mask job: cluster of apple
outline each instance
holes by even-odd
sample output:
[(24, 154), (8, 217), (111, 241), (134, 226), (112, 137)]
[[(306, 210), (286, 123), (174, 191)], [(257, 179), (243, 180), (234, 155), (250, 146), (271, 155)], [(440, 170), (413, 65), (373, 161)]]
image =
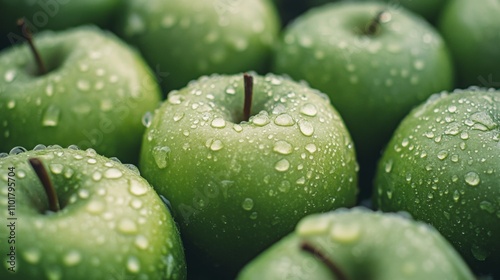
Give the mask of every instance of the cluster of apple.
[(500, 276), (500, 82), (500, 1), (486, 0), (478, 3), (468, 0), (312, 0), (291, 2), (283, 0), (106, 0), (78, 1), (74, 0), (20, 1), (0, 0), (0, 111), (0, 242), (0, 279), (470, 279)]

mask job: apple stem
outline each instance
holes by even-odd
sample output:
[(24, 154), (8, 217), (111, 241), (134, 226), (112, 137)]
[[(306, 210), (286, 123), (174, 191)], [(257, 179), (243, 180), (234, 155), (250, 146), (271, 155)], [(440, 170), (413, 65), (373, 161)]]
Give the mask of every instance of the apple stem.
[(53, 212), (58, 212), (60, 209), (58, 198), (53, 184), (49, 177), (46, 169), (40, 159), (36, 158), (29, 158), (29, 162), (33, 168), (37, 175), (44, 188), (48, 198), (49, 206), (49, 210)]
[(301, 245), (301, 250), (302, 250), (311, 254), (325, 264), (336, 278), (336, 279), (341, 280), (348, 280), (348, 278), (337, 265), (318, 249), (316, 248), (311, 244), (307, 242), (303, 242)]
[(381, 11), (379, 11), (369, 24), (367, 26), (365, 30), (365, 34), (368, 35), (373, 35), (379, 31), (380, 26), (382, 22), (382, 19), (386, 13), (385, 9)]
[(243, 117), (243, 121), (248, 121), (250, 117), (252, 103), (253, 89), (253, 77), (245, 72), (244, 77), (244, 92), (245, 96), (244, 100)]
[(26, 39), (28, 43), (35, 58), (36, 62), (38, 66), (38, 71), (39, 75), (43, 75), (47, 73), (45, 66), (41, 58), (40, 54), (35, 46), (33, 41), (33, 37), (31, 31), (26, 23), (25, 19), (24, 18), (20, 18), (17, 22), (18, 27), (21, 29), (22, 36)]

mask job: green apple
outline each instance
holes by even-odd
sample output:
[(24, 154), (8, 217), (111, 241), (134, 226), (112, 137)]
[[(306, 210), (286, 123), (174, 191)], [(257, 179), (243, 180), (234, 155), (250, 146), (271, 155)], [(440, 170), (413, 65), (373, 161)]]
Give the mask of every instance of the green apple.
[(399, 122), (412, 108), (434, 93), (451, 88), (453, 84), (453, 74), (451, 60), (443, 40), (433, 27), (424, 20), (402, 9), (393, 10), (390, 6), (379, 3), (357, 3), (339, 2), (311, 9), (287, 27), (275, 54), (274, 72), (287, 74), (297, 80), (305, 80), (313, 87), (329, 95), (332, 103), (341, 114), (353, 138), (363, 171), (363, 161), (372, 162), (379, 157), (380, 152)]
[(428, 101), (416, 108), (403, 120), (386, 149), (379, 164), (374, 191), (376, 205), (383, 211), (407, 211), (416, 219), (430, 223), (440, 231), (461, 253), (471, 266), (483, 268), (487, 271), (498, 270), (498, 261), (500, 257), (500, 174), (500, 91), (472, 89), (434, 95)]
[(117, 26), (117, 33), (139, 49), (152, 68), (166, 74), (161, 83), (165, 90), (178, 89), (200, 76), (214, 73), (229, 74), (252, 70), (263, 72), (268, 71), (268, 62), (271, 55), (271, 50), (277, 38), (280, 24), (277, 12), (269, 0), (205, 0), (183, 1), (143, 0), (129, 0)]
[(473, 1), (463, 0), (451, 0), (444, 10), (440, 18), (439, 25), (439, 30), (448, 44), (454, 59), (457, 71), (457, 82), (459, 87), (464, 88), (471, 85), (500, 88), (500, 69), (499, 65), (500, 57), (500, 19), (500, 2), (497, 0), (485, 0), (478, 4)]
[(16, 20), (22, 17), (26, 18), (30, 27), (34, 32), (45, 30), (61, 30), (85, 24), (98, 24), (102, 26), (109, 24), (117, 10), (122, 4), (123, 0), (88, 0), (84, 1), (74, 0), (0, 0), (0, 34), (4, 33), (9, 39), (11, 43), (18, 41), (20, 37), (17, 33)]
[[(5, 279), (169, 279), (186, 279), (186, 268), (183, 249), (178, 230), (168, 209), (146, 180), (139, 175), (137, 169), (98, 155), (93, 149), (79, 150), (71, 146), (67, 150), (57, 146), (45, 147), (41, 145), (28, 152), (16, 146), (9, 154), (0, 154), (1, 208), (0, 217), (3, 222), (0, 233), (3, 238), (0, 252), (2, 263), (0, 278)], [(34, 160), (39, 163), (32, 168), (29, 163)]]
[(47, 69), (47, 73), (41, 74), (27, 44), (9, 48), (0, 53), (0, 150), (9, 150), (18, 145), (31, 148), (38, 144), (56, 144), (64, 146), (75, 144), (82, 148), (93, 148), (103, 155), (119, 157), (123, 161), (132, 163), (137, 161), (142, 135), (145, 129), (141, 122), (141, 118), (146, 112), (154, 110), (160, 103), (161, 93), (152, 72), (140, 56), (116, 37), (95, 27), (80, 27), (66, 31), (39, 33), (34, 42)]
[(321, 280), (339, 279), (361, 280), (370, 279), (374, 280), (403, 279), (407, 280), (436, 279), (462, 280), (475, 279), (465, 263), (451, 245), (433, 228), (427, 225), (396, 214), (384, 214), (361, 208), (347, 210), (343, 209), (327, 213), (307, 216), (299, 222), (294, 232), (284, 238), (246, 265), (239, 275), (237, 280), (267, 280), (282, 279), (307, 280), (312, 279)]
[(286, 78), (270, 74), (264, 76), (244, 75), (248, 78), (254, 76), (253, 101), (248, 120), (243, 116), (248, 103), (243, 101), (251, 83), (244, 83), (243, 74), (205, 76), (178, 91), (170, 92), (167, 100), (157, 110), (144, 136), (140, 160), (140, 168), (145, 178), (152, 183), (157, 192), (168, 197), (172, 204), (174, 216), (179, 224), (184, 239), (191, 249), (187, 249), (187, 255), (201, 256), (204, 261), (234, 273), (262, 250), (292, 230), (296, 223), (307, 214), (326, 211), (340, 207), (350, 207), (356, 203), (357, 185), (357, 164), (352, 142), (343, 122), (324, 94)]
[[(416, 14), (422, 16), (430, 22), (434, 24), (437, 19), (438, 19), (441, 12), (444, 7), (450, 0), (342, 0), (348, 2), (371, 2), (375, 1), (384, 2), (391, 6), (394, 9), (398, 9), (402, 7), (411, 11)], [(316, 2), (321, 3), (325, 3), (330, 1), (328, 0), (317, 0)]]

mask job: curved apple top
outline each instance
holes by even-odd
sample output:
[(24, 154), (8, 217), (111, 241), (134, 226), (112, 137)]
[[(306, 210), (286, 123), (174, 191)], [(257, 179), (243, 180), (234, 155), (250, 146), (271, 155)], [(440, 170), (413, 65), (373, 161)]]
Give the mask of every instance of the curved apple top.
[(307, 86), (283, 77), (270, 74), (263, 76), (254, 75), (252, 112), (249, 121), (241, 121), (244, 104), (244, 74), (236, 75), (215, 75), (203, 77), (180, 90), (171, 92), (163, 104), (155, 113), (144, 136), (140, 162), (141, 170), (157, 191), (170, 199), (184, 239), (195, 248), (192, 252), (203, 255), (217, 265), (233, 270), (238, 269), (259, 252), (292, 230), (296, 223), (307, 214), (326, 211), (340, 207), (352, 206), (356, 203), (358, 167), (352, 142), (343, 122), (325, 95)]
[(436, 94), (423, 104), (413, 110), (402, 122), (392, 138), (379, 164), (375, 182), (374, 201), (382, 211), (407, 211), (416, 219), (430, 223), (452, 243), (473, 268), (480, 268), (490, 272), (498, 267), (500, 256), (500, 165), (500, 91), (472, 88), (467, 90), (458, 90), (452, 93)]
[(449, 243), (433, 228), (426, 224), (414, 221), (400, 214), (381, 213), (361, 208), (348, 210), (342, 209), (328, 213), (311, 215), (301, 220), (297, 226), (295, 231), (268, 249), (244, 268), (238, 276), (237, 280), (306, 279), (328, 280), (395, 279), (415, 280), (428, 279), (471, 280), (475, 279), (465, 263)]
[[(122, 0), (88, 0), (84, 1), (76, 0), (50, 0), (46, 1), (20, 0), (15, 1), (5, 0), (0, 0), (0, 25), (12, 44), (17, 41), (19, 37), (16, 22), (20, 17), (25, 17), (31, 29), (35, 32), (46, 30), (61, 30), (86, 24), (97, 24), (101, 26), (105, 26), (109, 24), (119, 10), (123, 2)], [(15, 34), (9, 33), (14, 32)]]
[(36, 144), (69, 146), (74, 144), (82, 148), (94, 148), (98, 153), (111, 157), (116, 157), (125, 162), (137, 163), (141, 139), (144, 129), (140, 119), (146, 112), (154, 110), (160, 103), (161, 93), (154, 77), (149, 68), (139, 55), (116, 37), (95, 27), (79, 27), (61, 32), (43, 32), (36, 36), (35, 43), (49, 72), (43, 75), (37, 75), (37, 65), (26, 43), (0, 52), (0, 151), (7, 151), (16, 146), (33, 148)]
[[(130, 279), (186, 279), (186, 269), (183, 249), (178, 231), (168, 209), (146, 180), (139, 176), (137, 169), (128, 167), (118, 162), (98, 155), (91, 149), (83, 150), (65, 149), (55, 146), (46, 148), (40, 144), (36, 150), (25, 152), (19, 148), (13, 149), (10, 155), (0, 154), (1, 207), (0, 218), (7, 223), (13, 222), (12, 227), (1, 226), (0, 231), (1, 235), (14, 241), (0, 247), (2, 266), (0, 270), (0, 279)], [(44, 165), (57, 194), (62, 209), (57, 212), (47, 212), (48, 208), (47, 196), (38, 178), (27, 161), (32, 158), (38, 158)], [(9, 272), (11, 247), (15, 247), (14, 267), (15, 273)]]
[(441, 36), (428, 22), (404, 9), (396, 9), (391, 5), (382, 3), (340, 2), (311, 9), (287, 27), (275, 52), (273, 71), (279, 74), (284, 73), (297, 80), (305, 80), (313, 87), (329, 95), (332, 103), (341, 114), (353, 138), (360, 161), (373, 161), (379, 158), (381, 150), (389, 140), (400, 120), (414, 107), (436, 92), (453, 89), (453, 70), (449, 52)]
[(137, 47), (153, 69), (161, 73), (160, 83), (167, 92), (174, 89), (178, 90), (183, 87), (190, 81), (198, 78), (203, 75), (209, 75), (214, 73), (225, 74), (232, 74), (252, 70), (264, 73), (268, 71), (270, 57), (280, 30), (280, 23), (278, 14), (272, 3), (268, 0), (193, 0), (189, 1), (139, 0), (128, 0), (119, 18), (116, 28), (118, 34), (128, 42)]

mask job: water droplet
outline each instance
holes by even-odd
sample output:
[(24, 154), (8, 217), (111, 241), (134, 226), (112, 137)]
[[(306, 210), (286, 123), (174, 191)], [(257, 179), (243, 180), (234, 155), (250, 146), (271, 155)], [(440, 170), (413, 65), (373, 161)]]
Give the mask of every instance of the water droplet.
[(216, 118), (212, 120), (211, 125), (212, 127), (217, 128), (224, 128), (226, 125), (226, 123), (224, 119), (220, 118)]
[(295, 124), (295, 122), (291, 116), (285, 113), (279, 115), (275, 118), (274, 123), (279, 126), (291, 126)]
[(351, 224), (335, 224), (332, 228), (330, 232), (330, 236), (334, 241), (342, 243), (351, 243), (359, 239), (361, 232), (359, 225), (353, 223)]
[(49, 165), (49, 167), (50, 171), (54, 174), (61, 174), (63, 170), (63, 165), (61, 164), (55, 163), (53, 163)]
[(469, 138), (469, 134), (467, 132), (463, 132), (460, 134), (460, 138), (464, 140), (470, 139)]
[(472, 115), (471, 116), (471, 120), (475, 123), (473, 127), (473, 129), (475, 129), (483, 131), (487, 131), (495, 129), (498, 125), (487, 112), (479, 112)]
[(37, 264), (39, 261), (41, 257), (40, 251), (39, 250), (34, 248), (32, 248), (25, 250), (22, 254), (23, 258), (29, 263), (33, 264)]
[(477, 245), (472, 245), (471, 250), (471, 252), (474, 257), (475, 258), (480, 261), (484, 261), (489, 255), (489, 254), (486, 250), (481, 247)]
[(165, 15), (162, 19), (161, 23), (162, 27), (166, 28), (170, 28), (170, 27), (174, 26), (177, 20), (174, 15)]
[(260, 113), (251, 118), (250, 122), (251, 121), (254, 124), (258, 126), (264, 126), (268, 124), (270, 122), (269, 117), (267, 114), (268, 113), (264, 111)]
[(301, 221), (300, 221), (298, 225), (296, 230), (297, 230), (298, 235), (303, 236), (319, 235), (324, 233), (328, 230), (330, 223), (328, 219), (322, 218), (308, 218)]
[(171, 150), (168, 146), (157, 146), (153, 148), (152, 154), (155, 161), (155, 162), (160, 169), (166, 168), (168, 164), (170, 156)]
[(300, 132), (305, 136), (312, 136), (314, 132), (314, 128), (312, 124), (310, 122), (303, 120), (302, 120), (298, 122)]
[(62, 279), (62, 273), (59, 267), (50, 267), (46, 269), (46, 275), (47, 279), (52, 280), (58, 280)]
[(10, 109), (11, 109), (15, 108), (16, 104), (16, 101), (14, 100), (10, 100), (7, 104), (7, 108)]
[(58, 125), (60, 114), (60, 110), (57, 106), (50, 104), (47, 108), (42, 118), (42, 125), (48, 127), (54, 127)]
[(413, 63), (415, 64), (413, 65), (416, 70), (420, 70), (424, 69), (425, 65), (425, 63), (421, 60), (417, 60)]
[(275, 164), (275, 169), (280, 172), (284, 172), (288, 170), (290, 166), (289, 160), (283, 159), (279, 161)]
[(4, 78), (7, 83), (8, 83), (12, 82), (16, 76), (17, 74), (18, 73), (14, 70), (9, 70), (5, 73)]
[(135, 240), (134, 244), (140, 249), (145, 250), (149, 247), (149, 241), (146, 237), (142, 235), (138, 235)]
[(128, 234), (134, 234), (136, 233), (138, 228), (137, 227), (136, 223), (132, 220), (128, 218), (123, 218), (125, 219), (121, 219), (118, 224), (118, 229), (121, 233)]
[(317, 150), (317, 148), (315, 144), (313, 143), (309, 143), (311, 144), (307, 144), (305, 147), (306, 150), (310, 153), (311, 153), (311, 154), (316, 152)]
[(134, 273), (138, 273), (140, 270), (140, 263), (138, 259), (134, 256), (130, 256), (127, 261), (127, 267), (128, 271)]
[(92, 164), (98, 163), (97, 162), (97, 160), (93, 158), (89, 158), (87, 161), (87, 163)]
[(479, 175), (475, 172), (468, 172), (464, 177), (466, 183), (471, 186), (476, 186), (480, 183), (480, 179)]
[(480, 203), (480, 209), (481, 209), (491, 214), (495, 213), (495, 207), (491, 202), (487, 201), (483, 201), (481, 202)]
[(240, 132), (244, 129), (243, 128), (242, 126), (238, 124), (234, 124), (233, 126), (233, 130), (235, 130), (236, 132)]
[(185, 115), (184, 112), (176, 112), (173, 117), (174, 122), (177, 122), (181, 120), (184, 116)]
[(242, 203), (242, 207), (244, 210), (249, 211), (253, 209), (254, 205), (254, 203), (252, 199), (250, 198), (246, 198)]
[(88, 91), (90, 88), (90, 83), (86, 80), (79, 80), (77, 83), (77, 88), (82, 91)]
[(143, 115), (142, 119), (142, 123), (145, 127), (149, 127), (150, 126), (152, 121), (153, 115), (151, 112), (147, 112)]
[(210, 139), (206, 142), (210, 142), (208, 143), (207, 143), (209, 147), (212, 151), (217, 151), (221, 150), (224, 146), (221, 140), (215, 139)]
[(141, 196), (147, 193), (148, 189), (148, 187), (140, 182), (135, 180), (130, 180), (129, 186), (129, 190), (131, 194), (138, 196)]
[(86, 189), (79, 189), (78, 192), (78, 196), (83, 199), (84, 199), (88, 198), (90, 194), (88, 190)]
[(91, 202), (90, 200), (86, 206), (86, 210), (90, 213), (95, 215), (100, 214), (104, 211), (105, 207), (105, 205), (100, 201), (96, 200), (92, 200)]
[(250, 216), (248, 217), (253, 220), (257, 219), (258, 215), (258, 213), (256, 212), (252, 212)]
[(277, 153), (286, 155), (292, 153), (293, 149), (292, 145), (285, 141), (281, 140), (279, 141), (277, 141), (274, 146), (273, 151), (277, 152)]
[(317, 115), (317, 109), (315, 105), (310, 103), (308, 103), (301, 107), (300, 112), (302, 114), (307, 116), (311, 116), (312, 117)]
[(448, 112), (453, 113), (457, 111), (457, 107), (454, 105), (450, 105), (448, 108)]
[(388, 160), (385, 165), (385, 171), (386, 173), (390, 173), (392, 169), (393, 164), (393, 160)]
[(123, 174), (119, 169), (115, 168), (108, 168), (104, 173), (104, 177), (108, 178), (109, 179), (113, 179), (120, 178)]
[(73, 250), (69, 252), (63, 257), (63, 261), (65, 265), (69, 266), (73, 266), (78, 264), (81, 260), (81, 256), (79, 252), (74, 250)]
[(280, 191), (285, 193), (288, 192), (291, 186), (290, 182), (285, 180), (286, 181), (282, 181), (278, 187), (278, 188)]
[(440, 150), (442, 151), (439, 151), (437, 155), (438, 159), (443, 160), (447, 158), (448, 154), (448, 152), (444, 150)]

